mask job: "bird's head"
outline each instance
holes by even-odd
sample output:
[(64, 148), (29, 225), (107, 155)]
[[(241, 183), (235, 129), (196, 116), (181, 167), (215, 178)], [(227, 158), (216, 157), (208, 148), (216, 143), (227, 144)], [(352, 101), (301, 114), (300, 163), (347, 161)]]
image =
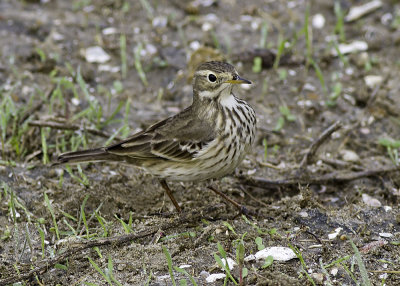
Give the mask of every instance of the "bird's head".
[(197, 69), (194, 75), (193, 86), (195, 97), (198, 97), (200, 99), (220, 99), (226, 96), (230, 96), (232, 89), (235, 84), (251, 84), (251, 81), (245, 79), (240, 77), (234, 67), (230, 64), (224, 62), (212, 61), (210, 62), (206, 62), (200, 65)]

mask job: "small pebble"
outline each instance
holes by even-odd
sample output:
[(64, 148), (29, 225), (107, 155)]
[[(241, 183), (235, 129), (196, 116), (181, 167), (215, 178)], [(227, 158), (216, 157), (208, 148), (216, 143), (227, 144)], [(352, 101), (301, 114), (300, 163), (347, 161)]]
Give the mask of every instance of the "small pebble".
[(268, 256), (272, 256), (275, 262), (276, 261), (288, 261), (297, 257), (296, 255), (291, 248), (285, 247), (269, 247), (257, 252), (253, 255), (248, 256), (243, 260), (247, 261), (258, 260), (267, 258)]
[(383, 77), (378, 75), (368, 75), (364, 77), (364, 81), (367, 86), (371, 88), (375, 87), (383, 82)]
[[(341, 54), (346, 54), (360, 52), (368, 50), (368, 44), (364, 41), (360, 41), (356, 40), (348, 44), (340, 44), (339, 43), (338, 48)], [(335, 56), (338, 56), (338, 54), (335, 48), (330, 52)]]
[(307, 212), (305, 211), (303, 211), (299, 213), (300, 216), (304, 218), (308, 217), (309, 216)]
[(372, 197), (367, 194), (362, 194), (362, 199), (365, 204), (372, 207), (381, 207), (381, 205), (382, 205), (380, 201)]
[(359, 6), (355, 6), (350, 8), (349, 12), (345, 18), (345, 21), (348, 22), (354, 21), (362, 17), (367, 14), (372, 12), (375, 10), (380, 8), (383, 4), (380, 0), (375, 0)]
[(391, 233), (379, 233), (379, 236), (386, 238), (389, 238), (393, 236), (393, 234)]
[(344, 228), (339, 227), (337, 228), (336, 228), (334, 232), (329, 234), (328, 233), (328, 238), (331, 240), (335, 239), (343, 229)]
[(326, 20), (325, 22), (325, 17), (321, 14), (317, 14), (313, 16), (312, 21), (312, 26), (317, 29), (322, 29), (324, 27)]
[(356, 162), (360, 160), (359, 156), (353, 151), (351, 150), (342, 150), (339, 152), (342, 157), (344, 161), (349, 162)]
[(152, 21), (152, 26), (155, 28), (161, 28), (166, 27), (168, 22), (168, 18), (165, 16), (159, 16), (155, 17)]
[[(223, 259), (222, 258), (222, 263), (223, 263), (225, 267), (227, 262), (228, 264), (228, 266), (231, 271), (237, 264), (234, 260), (228, 257), (225, 259), (227, 260)], [(224, 268), (221, 269), (224, 270)]]
[(392, 207), (388, 206), (384, 206), (383, 209), (384, 207), (385, 212), (388, 212), (392, 210)]
[(106, 27), (108, 28), (104, 28), (102, 31), (103, 36), (104, 35), (108, 35), (115, 34), (117, 33), (117, 29), (113, 27)]
[(85, 50), (85, 58), (87, 62), (92, 63), (104, 63), (110, 60), (110, 57), (101, 47), (97, 46), (92, 46), (94, 47), (90, 47)]
[(212, 274), (207, 277), (206, 280), (207, 283), (213, 283), (217, 281), (218, 280), (224, 279), (227, 276), (223, 273), (215, 273), (217, 274)]

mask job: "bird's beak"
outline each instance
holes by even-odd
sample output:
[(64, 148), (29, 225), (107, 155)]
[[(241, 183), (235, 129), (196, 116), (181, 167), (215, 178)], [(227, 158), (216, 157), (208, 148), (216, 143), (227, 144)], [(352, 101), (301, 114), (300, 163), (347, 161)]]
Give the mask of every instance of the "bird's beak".
[(237, 75), (235, 79), (225, 81), (225, 83), (238, 84), (252, 84), (252, 82)]

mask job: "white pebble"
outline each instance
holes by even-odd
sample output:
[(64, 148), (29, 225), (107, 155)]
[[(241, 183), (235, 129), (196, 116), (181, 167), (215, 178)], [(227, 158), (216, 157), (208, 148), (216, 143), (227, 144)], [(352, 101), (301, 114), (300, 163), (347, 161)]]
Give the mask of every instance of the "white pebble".
[(244, 260), (247, 261), (266, 259), (268, 256), (272, 256), (274, 261), (288, 261), (297, 257), (296, 255), (291, 248), (285, 247), (268, 247), (252, 255), (247, 256)]
[(356, 162), (360, 160), (359, 156), (353, 151), (351, 150), (342, 150), (339, 152), (342, 157), (344, 161), (349, 162)]
[(86, 49), (85, 54), (85, 58), (87, 62), (92, 63), (104, 63), (110, 60), (110, 56), (99, 46), (94, 46)]
[[(343, 43), (338, 45), (338, 48), (341, 54), (346, 54), (360, 52), (368, 50), (368, 45), (365, 41), (361, 41), (357, 40), (347, 44), (343, 44)], [(333, 48), (331, 52), (333, 54), (331, 55), (337, 56), (338, 54), (335, 48)]]
[(322, 29), (324, 27), (326, 20), (325, 22), (325, 17), (321, 14), (317, 14), (313, 16), (312, 21), (312, 26), (317, 29)]
[(303, 212), (299, 212), (299, 215), (304, 218), (305, 218), (309, 216), (307, 212), (305, 211), (301, 211)]
[(317, 88), (313, 85), (309, 83), (305, 83), (303, 87), (303, 90), (310, 91), (315, 91), (316, 89)]
[(199, 49), (201, 45), (200, 42), (196, 41), (192, 41), (189, 46), (191, 49), (195, 51)]
[(391, 233), (379, 233), (379, 236), (386, 238), (389, 238), (393, 236), (393, 234)]
[(159, 16), (155, 17), (152, 21), (152, 26), (156, 28), (162, 28), (167, 26), (168, 20), (166, 16)]
[(206, 280), (207, 283), (212, 283), (217, 281), (218, 280), (224, 279), (227, 276), (223, 273), (215, 273), (217, 274), (212, 274), (207, 277)]
[(379, 207), (381, 206), (381, 202), (378, 200), (372, 197), (367, 194), (362, 194), (362, 198), (364, 203), (369, 206), (374, 207)]
[[(234, 260), (228, 257), (225, 259), (223, 258), (221, 259), (225, 267), (226, 265), (227, 262), (228, 264), (228, 266), (231, 271), (237, 264)], [(221, 269), (224, 270), (224, 268)]]
[(390, 13), (385, 13), (385, 14), (381, 16), (381, 23), (384, 25), (390, 25), (392, 20), (393, 20), (393, 15)]
[(98, 66), (98, 70), (100, 71), (104, 71), (114, 73), (118, 73), (120, 71), (120, 67), (118, 66), (111, 66), (106, 64), (102, 64)]
[(336, 228), (334, 232), (329, 234), (328, 233), (328, 238), (331, 240), (335, 239), (343, 229), (344, 228), (339, 227), (337, 228)]
[(383, 77), (378, 75), (368, 75), (364, 77), (364, 81), (367, 86), (371, 88), (375, 87), (383, 82)]
[(388, 206), (384, 206), (383, 209), (384, 207), (385, 212), (388, 212), (392, 210), (392, 207)]
[(207, 22), (203, 23), (202, 27), (202, 31), (206, 32), (211, 30), (213, 29), (213, 25), (211, 23)]
[(76, 106), (78, 106), (80, 104), (80, 100), (77, 98), (73, 97), (71, 100), (72, 104)]
[(117, 33), (117, 29), (114, 27), (106, 27), (108, 28), (104, 28), (102, 31), (103, 36), (104, 35), (108, 35), (115, 34)]
[(345, 22), (350, 22), (356, 20), (369, 13), (379, 8), (383, 5), (381, 1), (379, 0), (374, 0), (362, 5), (353, 7), (350, 8), (349, 12), (345, 18)]

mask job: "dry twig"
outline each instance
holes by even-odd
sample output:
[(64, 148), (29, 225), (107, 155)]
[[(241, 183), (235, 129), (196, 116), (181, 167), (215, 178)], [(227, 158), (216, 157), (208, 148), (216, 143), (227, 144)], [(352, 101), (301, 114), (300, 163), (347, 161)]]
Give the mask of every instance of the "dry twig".
[(263, 178), (255, 177), (251, 178), (244, 176), (240, 176), (239, 178), (242, 182), (244, 184), (251, 186), (262, 188), (268, 188), (274, 186), (288, 186), (302, 184), (326, 184), (343, 183), (362, 178), (383, 175), (396, 172), (400, 172), (400, 167), (395, 167), (391, 167), (371, 170), (367, 170), (358, 172), (345, 173), (341, 172), (334, 172), (326, 174), (319, 176), (314, 176), (312, 177), (307, 175), (303, 176), (293, 177), (288, 179), (278, 180), (268, 180)]
[(338, 121), (337, 121), (322, 132), (318, 138), (312, 143), (309, 149), (301, 161), (299, 169), (304, 170), (306, 166), (310, 163), (315, 154), (321, 145), (329, 138), (332, 133), (336, 131), (342, 127), (342, 124)]

